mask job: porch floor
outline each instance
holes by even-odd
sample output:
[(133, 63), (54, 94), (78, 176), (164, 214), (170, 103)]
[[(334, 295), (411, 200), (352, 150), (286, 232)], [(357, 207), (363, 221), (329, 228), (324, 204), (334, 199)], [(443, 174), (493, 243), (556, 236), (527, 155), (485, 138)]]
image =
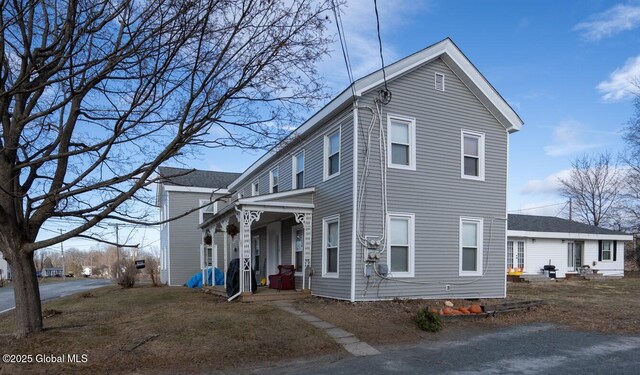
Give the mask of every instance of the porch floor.
[[(238, 299), (243, 302), (261, 302), (276, 301), (302, 299), (308, 298), (312, 295), (309, 289), (301, 290), (283, 290), (279, 291), (276, 289), (272, 289), (266, 286), (259, 286), (255, 293), (246, 292), (241, 295)], [(209, 293), (227, 298), (226, 289), (222, 286), (203, 286), (202, 289)]]

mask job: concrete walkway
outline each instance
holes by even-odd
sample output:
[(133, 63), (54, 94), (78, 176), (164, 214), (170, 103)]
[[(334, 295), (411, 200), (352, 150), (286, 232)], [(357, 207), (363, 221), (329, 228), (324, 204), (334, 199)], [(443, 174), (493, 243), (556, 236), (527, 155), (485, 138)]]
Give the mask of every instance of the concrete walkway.
[(355, 335), (340, 328), (315, 316), (297, 309), (292, 306), (290, 302), (286, 301), (277, 301), (272, 303), (281, 309), (290, 313), (306, 321), (310, 324), (322, 330), (336, 342), (341, 345), (350, 353), (355, 356), (367, 356), (380, 354), (380, 352), (365, 342), (358, 339)]

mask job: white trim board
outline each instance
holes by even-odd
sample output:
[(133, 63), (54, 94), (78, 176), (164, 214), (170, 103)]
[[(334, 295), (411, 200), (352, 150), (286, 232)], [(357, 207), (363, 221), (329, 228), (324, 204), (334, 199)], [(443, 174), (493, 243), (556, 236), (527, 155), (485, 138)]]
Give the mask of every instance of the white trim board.
[(615, 234), (604, 234), (582, 233), (554, 232), (543, 232), (525, 231), (507, 230), (507, 238), (525, 238), (548, 239), (559, 239), (572, 240), (576, 239), (585, 240), (608, 240), (629, 241), (633, 241), (633, 236), (624, 234), (617, 235)]

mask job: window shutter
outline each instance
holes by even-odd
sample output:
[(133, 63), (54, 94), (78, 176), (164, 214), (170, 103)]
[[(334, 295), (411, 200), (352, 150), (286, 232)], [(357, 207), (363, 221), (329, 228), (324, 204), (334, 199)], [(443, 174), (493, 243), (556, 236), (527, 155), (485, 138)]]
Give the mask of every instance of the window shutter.
[(599, 240), (598, 243), (599, 250), (598, 253), (598, 261), (602, 261), (602, 251), (603, 247), (602, 240)]
[(613, 243), (613, 261), (616, 261), (617, 255), (617, 241), (612, 241)]

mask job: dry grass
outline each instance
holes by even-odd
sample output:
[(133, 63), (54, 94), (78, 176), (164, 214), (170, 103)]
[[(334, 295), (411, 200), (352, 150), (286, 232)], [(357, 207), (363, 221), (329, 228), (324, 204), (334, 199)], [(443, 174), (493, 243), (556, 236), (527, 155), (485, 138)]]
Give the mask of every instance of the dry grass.
[[(226, 303), (224, 299), (184, 288), (142, 286), (125, 290), (114, 287), (106, 287), (44, 304), (46, 331), (21, 341), (11, 337), (14, 322), (11, 314), (0, 317), (0, 344), (6, 354), (88, 354), (88, 363), (0, 365), (0, 373), (62, 373), (90, 371), (96, 373), (188, 373), (230, 371), (237, 372), (287, 359), (334, 355), (345, 355), (343, 349), (314, 327), (270, 304), (260, 303)], [(451, 334), (464, 333), (468, 327), (491, 328), (531, 322), (550, 322), (563, 324), (576, 329), (623, 333), (640, 334), (640, 276), (594, 282), (566, 281), (542, 284), (509, 284), (509, 301), (544, 299), (548, 304), (528, 312), (512, 313), (494, 317), (445, 321), (445, 330), (436, 334), (420, 331), (414, 322), (415, 312), (422, 306), (440, 307), (444, 301), (422, 300), (355, 303), (317, 298), (295, 301), (295, 306), (347, 330), (372, 345), (395, 344), (427, 339), (438, 340)], [(483, 304), (502, 303), (504, 299), (478, 301)], [(471, 302), (452, 300), (456, 306), (467, 305)]]
[[(443, 332), (436, 335), (419, 330), (414, 322), (415, 313), (422, 306), (442, 307), (444, 301), (423, 300), (353, 303), (316, 298), (296, 302), (298, 307), (336, 325), (343, 327), (365, 341), (375, 345), (403, 343), (427, 338), (438, 339), (441, 335), (468, 327), (489, 328), (536, 322), (549, 322), (562, 324), (575, 329), (621, 333), (640, 334), (640, 276), (631, 273), (627, 278), (602, 281), (560, 281), (555, 283), (533, 284), (508, 283), (508, 299), (483, 299), (473, 303), (493, 304), (511, 301), (544, 300), (548, 304), (528, 311), (501, 314), (494, 317), (465, 319), (445, 320)], [(472, 302), (461, 300), (451, 300), (457, 306), (468, 305)]]
[(39, 364), (1, 365), (0, 373), (62, 373), (90, 371), (96, 373), (177, 373), (208, 372), (242, 366), (246, 366), (293, 357), (305, 357), (340, 352), (341, 348), (327, 337), (320, 335), (314, 327), (269, 304), (226, 303), (224, 299), (189, 289), (145, 286), (128, 289), (108, 287), (46, 303), (43, 307), (45, 314), (45, 332), (23, 340), (16, 340), (11, 334), (14, 323), (12, 314), (0, 317), (0, 344), (6, 354), (88, 354), (88, 361), (84, 364)]

